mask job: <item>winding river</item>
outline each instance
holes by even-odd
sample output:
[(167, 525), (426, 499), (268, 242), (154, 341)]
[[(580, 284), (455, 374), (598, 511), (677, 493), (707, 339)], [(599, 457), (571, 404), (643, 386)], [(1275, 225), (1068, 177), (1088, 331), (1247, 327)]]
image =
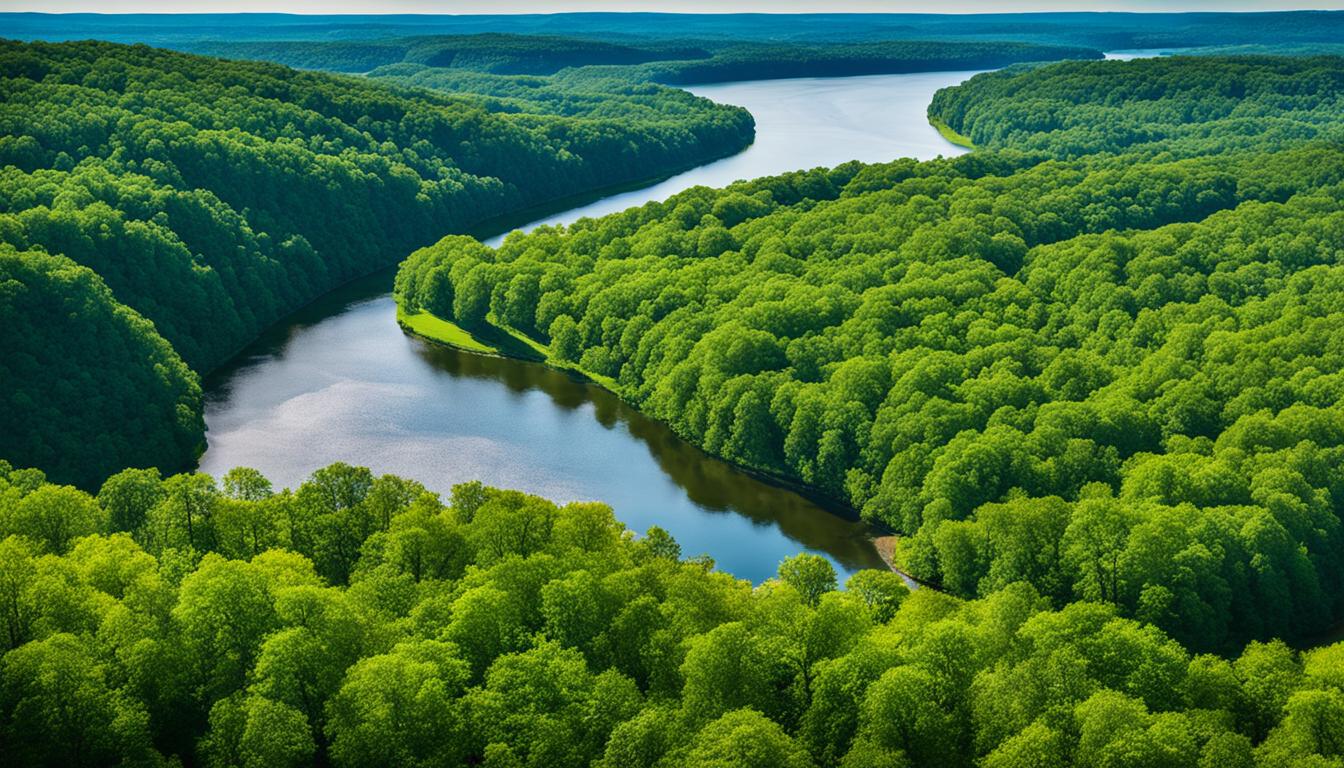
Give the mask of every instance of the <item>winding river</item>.
[[(686, 555), (708, 554), (724, 570), (756, 582), (773, 575), (780, 560), (803, 549), (827, 556), (842, 574), (883, 565), (871, 541), (872, 529), (799, 494), (756, 479), (682, 441), (661, 424), (644, 417), (606, 391), (538, 364), (477, 355), (431, 345), (401, 333), (389, 293), (394, 271), (384, 271), (338, 290), (277, 326), (207, 380), (208, 449), (199, 462), (201, 470), (218, 475), (235, 466), (254, 466), (279, 486), (295, 486), (316, 468), (341, 460), (412, 478), (441, 493), (468, 479), (539, 494), (557, 501), (600, 500), (610, 504), (624, 524), (640, 532), (655, 524), (672, 532)], [(757, 120), (757, 141), (742, 153), (636, 190), (615, 194), (527, 225), (564, 223), (621, 210), (698, 185), (723, 186), (736, 180), (844, 162), (960, 154), (925, 121), (925, 110), (935, 90), (965, 80), (969, 71), (826, 79), (801, 79), (722, 84), (689, 89), (702, 96), (748, 108)]]

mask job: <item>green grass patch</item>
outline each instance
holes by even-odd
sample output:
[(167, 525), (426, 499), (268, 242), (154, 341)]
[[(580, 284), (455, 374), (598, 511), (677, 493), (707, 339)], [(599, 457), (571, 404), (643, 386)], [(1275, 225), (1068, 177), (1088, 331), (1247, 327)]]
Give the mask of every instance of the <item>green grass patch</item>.
[(470, 351), (491, 354), (501, 354), (500, 350), (479, 340), (457, 325), (424, 311), (407, 313), (398, 305), (397, 314), (397, 322), (410, 332), (427, 339)]
[(397, 321), (403, 328), (420, 337), (468, 351), (546, 363), (553, 367), (575, 372), (613, 392), (619, 392), (618, 385), (614, 378), (584, 370), (578, 365), (557, 360), (551, 354), (547, 346), (514, 329), (492, 325), (469, 331), (454, 323), (425, 311), (408, 313), (398, 304)]
[(939, 133), (946, 140), (955, 145), (963, 147), (967, 149), (974, 149), (975, 145), (969, 138), (957, 132), (939, 118), (930, 118), (929, 122)]

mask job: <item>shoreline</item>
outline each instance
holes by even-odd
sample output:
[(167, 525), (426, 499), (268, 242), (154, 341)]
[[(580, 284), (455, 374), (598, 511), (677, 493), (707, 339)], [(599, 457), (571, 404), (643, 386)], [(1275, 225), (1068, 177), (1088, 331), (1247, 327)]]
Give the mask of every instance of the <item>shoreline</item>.
[[(398, 301), (395, 321), (404, 333), (427, 343), (454, 349), (466, 354), (489, 356), (538, 364), (570, 376), (576, 380), (599, 388), (637, 411), (646, 418), (656, 421), (671, 429), (665, 422), (642, 411), (619, 392), (614, 381), (591, 374), (578, 367), (556, 362), (534, 341), (529, 344), (539, 357), (512, 355), (480, 340), (472, 333), (449, 321), (424, 311), (408, 314)], [(741, 464), (730, 459), (707, 452), (699, 445), (678, 435), (681, 440), (702, 453), (764, 483), (795, 493), (815, 503), (831, 515), (844, 520), (862, 523), (871, 529), (866, 538), (888, 570), (898, 574), (912, 588), (927, 586), (895, 565), (892, 556), (896, 534), (879, 522), (866, 519), (847, 502), (786, 476)], [(428, 328), (428, 324), (441, 325), (446, 335), (437, 335)], [(498, 332), (516, 339), (518, 334), (497, 326), (491, 326)]]
[(946, 122), (939, 118), (935, 117), (929, 117), (928, 122), (945, 140), (954, 145), (969, 150), (977, 149), (971, 139), (958, 132), (949, 126)]
[(936, 591), (941, 591), (936, 587), (915, 577), (895, 563), (895, 548), (900, 536), (893, 534), (873, 537), (872, 542), (879, 555), (890, 571), (901, 577), (909, 589), (927, 588)]
[[(630, 179), (537, 202), (515, 210), (502, 212), (461, 227), (459, 231), (448, 231), (411, 251), (430, 246), (446, 237), (463, 234), (481, 240), (507, 235), (551, 214), (565, 211), (617, 194), (649, 187), (676, 176), (739, 154), (755, 144), (754, 124), (751, 140), (727, 152), (712, 153), (699, 160), (669, 168), (655, 175)], [(389, 262), (377, 264), (325, 289), (319, 294), (268, 322), (258, 335), (246, 341), (209, 369), (195, 372), (204, 384), (206, 379), (236, 362), (271, 329), (284, 323), (332, 295), (380, 272), (398, 269), (408, 256), (409, 252)]]

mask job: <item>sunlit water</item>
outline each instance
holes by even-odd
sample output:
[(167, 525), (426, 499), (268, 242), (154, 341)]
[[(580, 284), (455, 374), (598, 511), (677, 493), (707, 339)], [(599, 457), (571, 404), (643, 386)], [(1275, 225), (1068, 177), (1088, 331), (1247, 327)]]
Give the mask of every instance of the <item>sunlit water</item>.
[[(582, 217), (602, 216), (653, 200), (660, 200), (693, 186), (721, 187), (740, 180), (817, 167), (831, 167), (852, 160), (878, 162), (907, 156), (922, 159), (962, 154), (964, 150), (947, 142), (927, 123), (926, 110), (936, 90), (962, 82), (976, 72), (939, 72), (838, 78), (806, 78), (697, 86), (686, 89), (717, 102), (745, 106), (756, 120), (757, 134), (753, 145), (732, 157), (699, 167), (650, 186), (610, 196), (530, 223), (524, 229), (541, 224), (564, 224)], [(486, 242), (497, 245), (502, 235)]]
[[(687, 555), (709, 554), (722, 569), (757, 582), (773, 574), (780, 560), (803, 549), (826, 555), (842, 573), (882, 565), (870, 541), (869, 526), (830, 512), (800, 495), (766, 483), (702, 453), (600, 389), (536, 364), (474, 355), (434, 346), (404, 335), (395, 322), (390, 270), (337, 291), (275, 328), (207, 382), (208, 449), (201, 459), (201, 470), (218, 475), (237, 465), (258, 468), (278, 486), (294, 486), (318, 467), (340, 460), (412, 478), (441, 493), (468, 479), (535, 493), (558, 501), (599, 500), (610, 504), (624, 524), (640, 532), (655, 524), (670, 530)], [(721, 186), (742, 179), (853, 160), (878, 161), (910, 156), (924, 159), (961, 153), (926, 123), (925, 110), (934, 92), (973, 74), (956, 72), (827, 79), (801, 79), (713, 85), (691, 89), (714, 100), (748, 107), (757, 120), (757, 141), (744, 152), (638, 190), (616, 194), (534, 223), (565, 223), (617, 211), (697, 185)]]

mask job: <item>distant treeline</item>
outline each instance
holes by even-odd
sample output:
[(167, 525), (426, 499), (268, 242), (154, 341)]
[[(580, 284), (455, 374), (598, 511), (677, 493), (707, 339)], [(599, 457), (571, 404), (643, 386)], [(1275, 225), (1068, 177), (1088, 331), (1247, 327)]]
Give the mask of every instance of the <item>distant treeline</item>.
[(1243, 57), (1173, 57), (1125, 62), (1066, 63), (1034, 68), (1016, 68), (978, 75), (960, 86), (939, 91), (929, 108), (929, 116), (939, 119), (981, 147), (1047, 151), (1051, 156), (1070, 158), (1099, 153), (1173, 154), (1188, 156), (1235, 149), (1267, 150), (1309, 141), (1344, 141), (1344, 58), (1324, 56), (1298, 58), (1247, 56)]
[(1001, 68), (1013, 63), (1103, 58), (1096, 49), (1007, 42), (945, 42), (899, 41), (874, 43), (821, 45), (768, 45), (736, 46), (719, 51), (705, 60), (661, 62), (640, 67), (651, 81), (673, 85), (798, 77), (824, 77)]
[(801, 44), (724, 43), (712, 41), (697, 41), (679, 44), (618, 45), (602, 41), (540, 36), (485, 34), (481, 35), (410, 38), (404, 40), (296, 42), (208, 42), (181, 46), (190, 51), (235, 58), (262, 59), (299, 67), (363, 73), (385, 65), (402, 64), (499, 74), (551, 75), (565, 68), (592, 67), (574, 74), (578, 76), (681, 85), (710, 82), (814, 76), (842, 76), (961, 69), (991, 69), (1022, 62), (1101, 58), (1101, 52), (1090, 48), (1011, 42), (888, 41), (861, 43)]
[(179, 47), (191, 52), (240, 59), (267, 60), (295, 67), (345, 72), (366, 72), (379, 66), (401, 63), (471, 70), (499, 74), (549, 75), (564, 68), (592, 65), (632, 65), (661, 60), (710, 57), (709, 51), (689, 46), (650, 45), (638, 47), (594, 40), (553, 37), (486, 33), (481, 35), (420, 37), (363, 41), (286, 41), (248, 42), (206, 41)]
[(0, 316), (10, 319), (0, 339), (0, 457), (44, 467), (57, 480), (90, 486), (125, 465), (183, 467), (202, 443), (200, 391), (195, 374), (217, 366), (276, 319), (349, 279), (395, 262), (415, 247), (496, 216), (564, 196), (666, 173), (739, 150), (753, 138), (753, 120), (745, 110), (712, 104), (682, 91), (652, 85), (602, 95), (602, 109), (577, 118), (515, 105), (506, 113), (471, 95), (402, 89), (368, 80), (294, 71), (271, 63), (228, 62), (157, 49), (92, 42), (62, 44), (1, 42), (0, 52)]

